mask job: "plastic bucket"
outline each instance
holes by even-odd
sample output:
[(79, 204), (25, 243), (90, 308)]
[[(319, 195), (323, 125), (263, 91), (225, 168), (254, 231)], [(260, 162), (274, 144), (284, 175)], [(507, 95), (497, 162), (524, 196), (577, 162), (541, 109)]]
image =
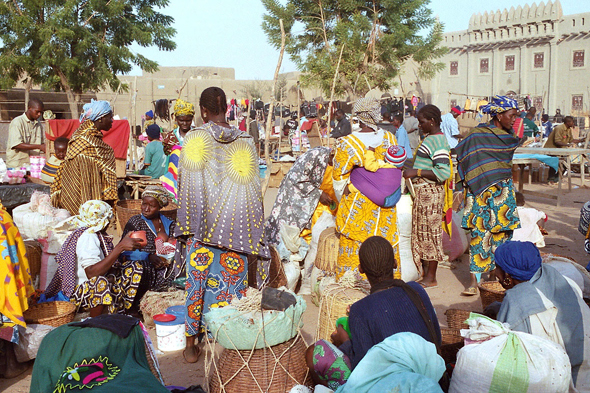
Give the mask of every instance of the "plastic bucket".
[(182, 321), (185, 321), (185, 317), (186, 307), (185, 305), (178, 305), (174, 306), (171, 306), (166, 309), (165, 313), (168, 314), (173, 315), (178, 319)]
[(185, 324), (183, 318), (177, 318), (176, 316), (169, 314), (158, 314), (153, 316), (153, 319), (156, 327), (157, 345), (161, 351), (175, 351), (184, 349), (186, 345)]

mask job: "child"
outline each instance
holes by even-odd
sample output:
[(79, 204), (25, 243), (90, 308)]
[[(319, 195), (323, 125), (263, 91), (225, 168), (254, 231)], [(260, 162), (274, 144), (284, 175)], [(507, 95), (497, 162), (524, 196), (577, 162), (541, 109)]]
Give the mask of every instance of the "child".
[(146, 129), (149, 142), (145, 149), (144, 167), (139, 173), (143, 175), (149, 175), (154, 179), (158, 179), (167, 172), (168, 166), (168, 162), (167, 157), (164, 152), (162, 143), (160, 140), (160, 135), (161, 131), (159, 126), (155, 124), (151, 124)]
[(64, 137), (57, 137), (54, 142), (54, 155), (51, 156), (42, 169), (41, 175), (41, 179), (46, 183), (53, 183), (58, 168), (66, 156), (69, 139)]
[(166, 258), (173, 257), (176, 250), (176, 240), (173, 236), (168, 236), (166, 232), (163, 230), (158, 232), (155, 240), (156, 252), (158, 256), (162, 256)]
[(519, 192), (516, 192), (517, 211), (521, 222), (521, 228), (514, 230), (512, 240), (517, 241), (529, 241), (535, 244), (539, 248), (544, 247), (545, 245), (542, 230), (547, 219), (547, 215), (543, 212), (533, 208), (524, 207), (525, 203), (525, 199), (523, 194)]

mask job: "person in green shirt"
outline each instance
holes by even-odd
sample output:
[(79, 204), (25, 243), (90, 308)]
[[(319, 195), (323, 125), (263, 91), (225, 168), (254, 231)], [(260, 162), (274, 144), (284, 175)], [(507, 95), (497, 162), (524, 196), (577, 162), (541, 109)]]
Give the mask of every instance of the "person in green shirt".
[(157, 179), (167, 172), (168, 160), (164, 152), (162, 143), (160, 140), (160, 134), (161, 130), (159, 126), (155, 124), (151, 124), (146, 129), (149, 142), (145, 149), (144, 167), (139, 173), (143, 175), (148, 175), (155, 179)]
[(534, 119), (536, 113), (536, 109), (535, 107), (531, 107), (523, 120), (524, 128), (524, 136), (530, 137), (534, 137), (538, 135), (539, 133), (539, 129), (537, 125), (535, 123), (533, 119)]

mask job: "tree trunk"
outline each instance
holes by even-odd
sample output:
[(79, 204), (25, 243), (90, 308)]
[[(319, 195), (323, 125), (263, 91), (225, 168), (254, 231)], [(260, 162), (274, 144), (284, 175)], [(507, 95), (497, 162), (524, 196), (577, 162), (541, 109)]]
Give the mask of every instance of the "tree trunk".
[(60, 79), (60, 83), (67, 96), (71, 117), (73, 119), (79, 119), (78, 103), (75, 95), (71, 88), (65, 75), (59, 68), (54, 68)]
[(32, 87), (32, 78), (30, 77), (29, 76), (26, 84), (25, 87), (24, 107), (24, 109), (25, 113), (28, 109), (28, 103), (30, 99), (30, 91)]

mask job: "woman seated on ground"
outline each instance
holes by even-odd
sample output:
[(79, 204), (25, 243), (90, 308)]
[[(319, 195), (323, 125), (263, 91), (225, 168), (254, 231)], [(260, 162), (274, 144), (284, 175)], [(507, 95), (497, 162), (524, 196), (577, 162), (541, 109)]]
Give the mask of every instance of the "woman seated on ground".
[(427, 294), (420, 284), (413, 282), (408, 283), (392, 278), (396, 263), (393, 248), (387, 240), (378, 236), (373, 236), (364, 241), (359, 250), (360, 272), (367, 275), (371, 288), (371, 294), (353, 304), (350, 308), (348, 321), (349, 333), (340, 325), (331, 337), (334, 344), (320, 340), (308, 348), (306, 356), (308, 366), (315, 383), (335, 389), (345, 383), (352, 370), (357, 366), (371, 348), (396, 333), (409, 332), (416, 334), (438, 346), (441, 341), (440, 329), (434, 309)]
[(166, 287), (170, 284), (166, 278), (171, 275), (170, 269), (175, 268), (172, 263), (167, 269), (160, 258), (160, 256), (166, 259), (174, 256), (176, 240), (172, 236), (177, 223), (161, 213), (161, 209), (169, 204), (169, 194), (163, 187), (153, 185), (146, 188), (142, 195), (141, 213), (130, 218), (124, 228), (122, 237), (124, 237), (129, 233), (137, 231), (146, 231), (147, 244), (138, 250), (145, 254), (143, 255), (136, 252), (133, 255), (137, 258), (144, 259), (149, 258), (152, 263), (149, 267), (154, 266), (159, 267), (154, 272), (155, 281), (149, 288), (155, 290)]
[(89, 310), (92, 317), (102, 314), (106, 305), (108, 313), (137, 313), (139, 301), (143, 295), (149, 288), (149, 283), (153, 280), (150, 269), (145, 268), (151, 262), (145, 261), (128, 261), (121, 264), (118, 259), (123, 252), (140, 249), (140, 240), (126, 236), (114, 247), (111, 236), (107, 235), (106, 230), (113, 215), (112, 208), (105, 202), (91, 199), (82, 205), (78, 215), (69, 219), (70, 223), (78, 227), (66, 240), (56, 257), (58, 269), (53, 279), (45, 292), (46, 298), (50, 298), (61, 292), (81, 309)]
[(497, 316), (497, 321), (509, 323), (512, 330), (520, 331), (546, 338), (563, 346), (569, 356), (572, 368), (572, 380), (578, 392), (590, 392), (590, 310), (583, 300), (581, 290), (572, 280), (562, 275), (553, 267), (543, 263), (539, 251), (533, 243), (509, 241), (499, 246), (495, 251), (496, 267), (496, 274), (501, 284), (507, 291)]

